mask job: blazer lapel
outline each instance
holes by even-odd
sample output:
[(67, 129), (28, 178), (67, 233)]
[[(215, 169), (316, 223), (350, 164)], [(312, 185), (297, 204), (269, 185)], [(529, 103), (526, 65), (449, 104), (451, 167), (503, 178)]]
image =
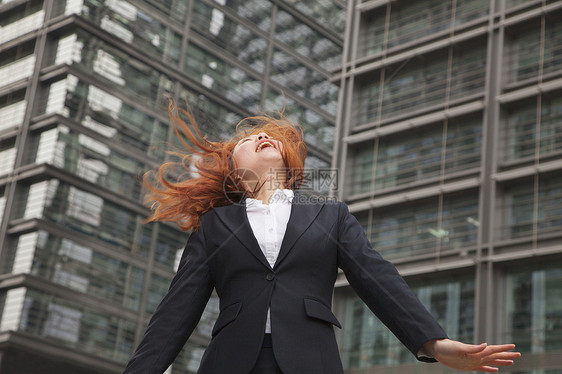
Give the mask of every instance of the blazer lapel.
[[(300, 237), (310, 226), (322, 208), (322, 204), (312, 204), (307, 197), (295, 190), (289, 219), (278, 257), (276, 261), (273, 269), (277, 268), (294, 246), (296, 242)], [(246, 211), (245, 199), (239, 204), (234, 204), (227, 207), (216, 209), (216, 213), (219, 218), (229, 229), (233, 234), (261, 263), (269, 269), (272, 269), (261, 249), (254, 235), (249, 222)]]
[(285, 234), (281, 245), (280, 252), (274, 266), (274, 269), (278, 268), (279, 264), (284, 260), (302, 234), (308, 229), (322, 208), (322, 204), (312, 204), (308, 198), (297, 191), (295, 191), (290, 215)]
[(228, 206), (221, 209), (216, 209), (216, 213), (219, 218), (229, 229), (238, 240), (266, 267), (271, 270), (272, 269), (261, 249), (254, 235), (247, 216), (246, 209), (246, 202), (245, 198), (241, 203)]

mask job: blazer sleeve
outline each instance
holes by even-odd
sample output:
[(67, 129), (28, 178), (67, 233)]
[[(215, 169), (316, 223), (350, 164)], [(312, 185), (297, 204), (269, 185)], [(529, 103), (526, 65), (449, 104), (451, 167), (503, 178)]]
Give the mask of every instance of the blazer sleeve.
[(201, 224), (198, 230), (192, 233), (189, 237), (181, 258), (177, 273), (173, 279), (167, 293), (153, 314), (143, 338), (124, 370), (123, 374), (161, 374), (171, 365), (198, 323), (214, 287), (208, 264), (203, 220), (201, 215)]
[(428, 340), (447, 338), (446, 334), (442, 328), (407, 285), (393, 264), (383, 259), (381, 255), (373, 249), (366, 236), (363, 228), (354, 216), (350, 214), (347, 205), (340, 203), (338, 214), (339, 219), (338, 238), (338, 265), (344, 272), (348, 281), (352, 287), (369, 308), (414, 355), (418, 360), (428, 362), (436, 362), (433, 358), (417, 355), (421, 348)]

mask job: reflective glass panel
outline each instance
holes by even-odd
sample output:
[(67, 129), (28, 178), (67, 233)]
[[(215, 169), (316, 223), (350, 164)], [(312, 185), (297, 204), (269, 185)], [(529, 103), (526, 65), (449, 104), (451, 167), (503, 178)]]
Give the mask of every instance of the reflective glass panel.
[(538, 77), (539, 74), (546, 75), (558, 73), (562, 65), (562, 23), (558, 17), (545, 17), (544, 37), (541, 36), (542, 32), (542, 27), (540, 22), (535, 22), (522, 29), (513, 30), (510, 34), (510, 38), (506, 38), (507, 43), (505, 60), (508, 63), (507, 72), (508, 83), (514, 83)]
[(450, 0), (446, 1), (436, 0), (424, 0), (415, 2), (401, 1), (396, 1), (386, 6), (381, 6), (362, 14), (360, 44), (358, 50), (359, 57), (366, 56), (404, 45), (422, 38), (437, 34), (465, 24), (471, 21), (487, 16), (489, 11), (489, 0)]
[(135, 310), (139, 309), (145, 272), (141, 269), (121, 260), (96, 251), (94, 247), (89, 246), (43, 231), (39, 231), (34, 240), (30, 242), (27, 237), (22, 237), (18, 246), (19, 253), (24, 251), (33, 257), (30, 274), (74, 290), (97, 298), (103, 302), (114, 303)]
[(93, 138), (84, 134), (72, 130), (65, 126), (60, 125), (56, 128), (39, 133), (34, 133), (31, 138), (31, 149), (37, 153), (29, 154), (30, 162), (50, 164), (70, 172), (88, 181), (122, 195), (135, 200), (141, 200), (141, 183), (139, 179), (139, 174), (150, 169), (147, 165), (123, 153), (104, 143), (102, 139)]
[(178, 252), (182, 252), (190, 234), (179, 230), (177, 227), (165, 224), (159, 224), (158, 235), (155, 254), (155, 261), (160, 264), (173, 268)]
[(54, 179), (33, 184), (29, 188), (28, 193), (19, 197), (17, 204), (20, 208), (16, 218), (41, 218), (76, 231), (83, 235), (89, 236), (98, 240), (100, 244), (109, 244), (128, 252), (132, 251), (144, 255), (148, 253), (150, 238), (151, 226), (143, 224), (144, 216), (129, 210), (115, 203), (106, 200), (93, 193), (85, 191), (68, 184)]
[(52, 83), (46, 90), (44, 96), (40, 98), (37, 107), (38, 113), (57, 113), (80, 122), (84, 126), (89, 128), (107, 137), (121, 142), (125, 146), (145, 154), (161, 157), (163, 146), (167, 137), (167, 126), (149, 114), (143, 111), (142, 104), (137, 102), (133, 104), (105, 91), (98, 87), (70, 74), (66, 79)]
[(200, 33), (214, 44), (228, 52), (240, 61), (245, 63), (256, 71), (263, 72), (267, 46), (266, 40), (258, 36), (253, 32), (244, 26), (238, 23), (222, 11), (207, 4), (201, 0), (196, 0), (193, 7), (192, 21), (194, 29)]
[[(80, 6), (73, 6), (77, 2), (68, 2), (64, 12), (68, 14), (75, 13), (122, 40), (138, 48), (143, 53), (148, 53), (170, 64), (178, 64), (181, 43), (181, 35), (159, 21), (148, 12), (144, 11), (131, 2), (127, 1), (111, 1), (101, 2), (94, 0), (82, 0)], [(186, 0), (175, 0), (176, 5), (175, 9), (171, 10), (170, 15), (178, 16), (179, 20), (183, 20), (182, 12), (185, 12)], [(85, 52), (91, 52), (95, 46), (86, 44)], [(147, 2), (155, 7), (159, 7), (159, 4), (153, 4)]]
[(337, 67), (341, 64), (341, 47), (328, 39), (287, 12), (279, 9), (276, 16), (275, 38), (286, 44), (303, 56), (308, 58), (327, 70)]
[(446, 51), (440, 51), (433, 55), (428, 55), (421, 57), (415, 57), (397, 66), (392, 66), (385, 69), (384, 73), (371, 73), (367, 76), (358, 76), (354, 95), (356, 99), (355, 125), (360, 125), (361, 123), (378, 121), (423, 110), (433, 106), (441, 106), (449, 100), (463, 99), (471, 95), (483, 93), (485, 77), (485, 60), (486, 54), (485, 43), (477, 46), (462, 48), (455, 48), (452, 52), (452, 64), (449, 64), (450, 54)]
[(57, 296), (29, 289), (26, 293), (19, 327), (19, 331), (25, 332), (69, 347), (73, 349), (77, 348), (98, 357), (112, 360), (122, 363), (127, 361), (133, 348), (136, 325), (133, 321), (126, 320), (121, 316), (95, 310), (90, 306), (82, 305), (75, 301), (67, 300)]
[(289, 0), (283, 0), (293, 6), (303, 13), (309, 16), (325, 27), (335, 31), (341, 35), (345, 30), (345, 21), (346, 9), (344, 3), (336, 0), (319, 0), (311, 2), (304, 2)]
[(348, 181), (348, 189), (353, 194), (368, 192), (374, 192), (402, 185), (406, 185), (418, 182), (426, 182), (432, 178), (450, 175), (459, 172), (478, 168), (480, 164), (482, 137), (482, 122), (479, 116), (452, 119), (447, 123), (420, 127), (407, 132), (397, 133), (355, 146), (351, 150), (351, 159), (350, 177)]
[(13, 130), (21, 125), (25, 112), (26, 107), (25, 94), (25, 90), (19, 90), (0, 97), (0, 118), (3, 118), (0, 122), (0, 133), (3, 131), (9, 131)]
[(274, 49), (273, 54), (270, 78), (277, 83), (292, 90), (297, 94), (305, 99), (311, 100), (317, 105), (333, 116), (336, 115), (338, 92), (338, 87), (330, 82), (327, 77), (308, 67), (297, 59), (289, 54), (279, 49)]
[(506, 289), (504, 300), (506, 307), (504, 311), (505, 315), (499, 318), (505, 322), (505, 337), (518, 346), (518, 351), (525, 352), (539, 353), (553, 351), (560, 351), (562, 347), (562, 324), (561, 320), (562, 310), (562, 266), (559, 262), (548, 266), (540, 267), (535, 266), (531, 268), (527, 265), (523, 267), (507, 269), (507, 274), (505, 279)]
[(507, 161), (516, 160), (528, 157), (548, 155), (548, 154), (557, 153), (562, 151), (562, 126), (560, 126), (562, 119), (562, 98), (555, 94), (551, 96), (542, 96), (540, 103), (540, 113), (538, 113), (538, 102), (534, 101), (519, 103), (509, 107), (506, 111), (507, 115), (503, 129), (505, 149), (504, 157)]
[(179, 21), (183, 21), (187, 10), (189, 0), (143, 0), (143, 2), (169, 16), (173, 19)]
[(264, 31), (269, 32), (271, 25), (271, 21), (272, 3), (267, 0), (213, 0), (213, 2), (223, 5), (229, 8), (237, 15), (246, 19)]
[[(350, 293), (344, 300), (344, 314), (342, 356), (344, 369), (359, 369), (380, 366), (389, 366), (407, 363), (414, 363), (416, 359), (389, 330), (368, 308), (356, 295)], [(468, 277), (454, 278), (445, 282), (441, 279), (421, 282), (409, 282), (413, 291), (447, 332), (451, 339), (466, 341), (472, 341), (474, 325), (474, 294), (475, 282)]]
[(190, 42), (187, 49), (185, 63), (185, 72), (197, 80), (204, 86), (222, 94), (227, 98), (247, 108), (256, 108), (261, 98), (262, 83), (244, 70), (228, 62), (228, 61), (209, 51)]
[[(404, 206), (392, 206), (379, 208), (374, 212), (370, 222), (367, 214), (358, 214), (357, 219), (367, 229), (366, 233), (373, 247), (385, 257), (389, 259), (410, 257), (415, 255), (436, 254), (440, 251), (458, 250), (476, 245), (478, 229), (478, 191), (469, 191), (460, 196), (444, 196), (441, 211), (439, 212), (439, 202), (437, 198)], [(443, 218), (439, 222), (439, 213)]]
[(512, 239), (524, 237), (529, 238), (536, 232), (539, 238), (558, 233), (562, 227), (562, 177), (559, 175), (544, 175), (539, 178), (538, 189), (535, 189), (533, 180), (522, 181), (510, 184), (505, 188), (505, 192), (502, 209), (504, 220), (502, 235), (504, 239)]

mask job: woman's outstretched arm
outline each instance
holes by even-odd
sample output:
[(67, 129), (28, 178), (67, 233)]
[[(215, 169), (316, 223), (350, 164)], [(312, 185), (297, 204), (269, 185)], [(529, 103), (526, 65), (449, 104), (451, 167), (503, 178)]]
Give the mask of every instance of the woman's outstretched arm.
[(152, 374), (162, 374), (174, 360), (197, 325), (214, 287), (207, 262), (205, 235), (203, 231), (203, 222), (202, 220), (199, 230), (191, 234), (184, 249), (177, 273), (171, 283), (170, 288), (151, 318), (146, 332), (125, 370), (123, 374), (135, 373)]

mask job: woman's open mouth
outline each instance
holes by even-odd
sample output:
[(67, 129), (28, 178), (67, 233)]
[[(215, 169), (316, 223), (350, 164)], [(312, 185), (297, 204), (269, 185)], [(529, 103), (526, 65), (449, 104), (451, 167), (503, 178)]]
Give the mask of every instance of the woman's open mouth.
[(258, 152), (267, 147), (270, 147), (275, 148), (274, 144), (271, 142), (266, 140), (266, 141), (261, 142), (257, 147), (255, 152)]

